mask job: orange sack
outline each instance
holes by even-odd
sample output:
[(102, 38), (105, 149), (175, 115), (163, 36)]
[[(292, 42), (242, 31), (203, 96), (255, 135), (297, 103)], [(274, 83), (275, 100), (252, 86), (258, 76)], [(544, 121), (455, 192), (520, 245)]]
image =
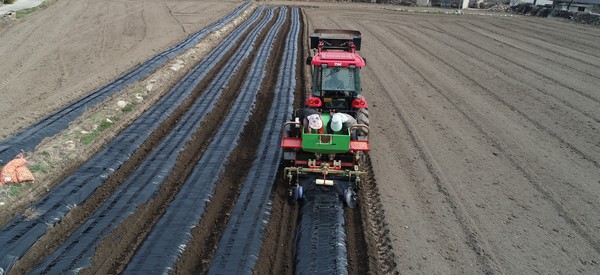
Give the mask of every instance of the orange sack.
[(23, 158), (17, 157), (9, 162), (4, 166), (0, 172), (0, 185), (12, 183), (17, 183), (31, 181), (35, 180), (33, 175), (25, 165), (28, 162)]

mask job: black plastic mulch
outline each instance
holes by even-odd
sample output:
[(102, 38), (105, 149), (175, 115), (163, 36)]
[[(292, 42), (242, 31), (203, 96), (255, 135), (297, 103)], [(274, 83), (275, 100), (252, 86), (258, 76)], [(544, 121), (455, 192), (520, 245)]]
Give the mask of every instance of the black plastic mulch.
[[(37, 203), (31, 207), (36, 213), (34, 217), (22, 215), (18, 216), (0, 229), (0, 273), (9, 271), (12, 266), (47, 229), (61, 221), (71, 208), (82, 203), (86, 199), (138, 149), (169, 115), (194, 91), (196, 87), (206, 76), (212, 67), (220, 61), (236, 40), (229, 40), (233, 43), (224, 43), (184, 77), (184, 79), (179, 83), (156, 104), (148, 110), (112, 141), (101, 151), (85, 163), (73, 174), (57, 185), (43, 198)], [(229, 37), (238, 37), (243, 33), (237, 33), (237, 36), (233, 34)]]
[[(230, 155), (237, 145), (244, 127), (248, 121), (249, 115), (264, 78), (267, 58), (277, 33), (286, 18), (285, 13), (281, 12), (279, 17), (265, 38), (265, 40), (257, 51), (256, 56), (241, 90), (240, 95), (215, 136), (204, 153), (202, 158), (196, 163), (191, 174), (187, 179), (180, 190), (163, 215), (152, 229), (125, 269), (124, 274), (131, 274), (168, 273), (183, 251), (191, 237), (191, 231), (199, 222), (205, 211), (207, 203), (210, 202), (216, 184), (228, 161)], [(273, 9), (267, 14), (270, 19), (273, 15)], [(264, 28), (264, 25), (260, 25), (257, 30)]]
[[(71, 272), (90, 266), (92, 258), (98, 244), (120, 224), (125, 218), (134, 213), (137, 207), (156, 195), (167, 177), (172, 173), (179, 155), (185, 148), (187, 142), (191, 140), (194, 132), (199, 128), (206, 115), (214, 109), (214, 104), (222, 94), (222, 87), (229, 85), (236, 71), (227, 69), (219, 73), (176, 126), (129, 177), (88, 219), (83, 225), (79, 228), (51, 255), (35, 269), (33, 273), (45, 273), (49, 274)], [(224, 68), (239, 68), (246, 59), (241, 58), (251, 52), (256, 37), (248, 36), (243, 42), (239, 43), (240, 38), (260, 17), (264, 8), (260, 6), (253, 15), (230, 35), (224, 42), (221, 47), (215, 50), (214, 54), (226, 52), (232, 45), (240, 43), (240, 46), (230, 61), (225, 64)], [(202, 62), (214, 63), (214, 59), (209, 58)], [(199, 64), (198, 68), (207, 68)]]
[[(327, 187), (313, 189), (305, 193), (300, 210), (300, 220), (295, 242), (295, 274), (324, 274), (348, 274), (348, 263), (343, 204), (339, 197), (338, 193)], [(303, 180), (315, 180), (310, 177)]]
[(279, 145), (281, 138), (281, 128), (284, 122), (289, 120), (293, 111), (294, 94), (296, 86), (296, 68), (298, 49), (298, 36), (300, 28), (298, 9), (293, 7), (291, 26), (288, 34), (277, 81), (274, 99), (262, 134), (256, 156), (246, 180), (243, 184), (240, 195), (228, 221), (226, 228), (221, 236), (209, 270), (207, 274), (251, 274), (259, 256), (264, 239), (265, 229), (271, 215), (272, 200), (271, 196), (281, 157), (281, 149)]
[(235, 18), (250, 5), (250, 1), (244, 3), (222, 19), (191, 35), (180, 43), (172, 48), (165, 51), (155, 56), (120, 76), (111, 82), (91, 93), (77, 100), (8, 138), (0, 142), (0, 165), (9, 161), (17, 154), (21, 152), (29, 152), (34, 150), (35, 148), (44, 138), (52, 136), (67, 128), (69, 124), (82, 114), (89, 108), (94, 105), (101, 102), (116, 93), (120, 91), (128, 85), (137, 81), (147, 76), (162, 65), (182, 52), (196, 45), (205, 36), (211, 32), (220, 28), (227, 24)]

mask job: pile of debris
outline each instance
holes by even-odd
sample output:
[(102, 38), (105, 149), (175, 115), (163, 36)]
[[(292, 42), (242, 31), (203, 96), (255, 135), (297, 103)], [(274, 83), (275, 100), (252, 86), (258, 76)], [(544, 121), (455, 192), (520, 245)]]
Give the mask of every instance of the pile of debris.
[(510, 7), (511, 12), (524, 14), (527, 15), (535, 15), (531, 13), (537, 7), (529, 3), (519, 3), (521, 4), (514, 5)]
[(596, 26), (600, 26), (600, 14), (596, 13), (586, 12), (575, 12), (560, 10), (554, 10), (551, 14), (551, 16), (565, 18), (572, 20), (579, 23), (587, 24)]
[(488, 11), (493, 12), (509, 12), (510, 10), (510, 5), (506, 4), (496, 4), (492, 6), (486, 7), (487, 4), (483, 2), (481, 3), (480, 4), (480, 8), (485, 9)]
[(586, 12), (579, 12), (569, 11), (565, 10), (553, 9), (549, 7), (539, 6), (534, 6), (529, 3), (525, 3), (512, 6), (509, 11), (515, 13), (519, 13), (532, 16), (545, 17), (558, 17), (563, 18), (574, 21), (580, 23), (592, 25), (596, 26), (600, 26), (600, 14), (596, 13)]

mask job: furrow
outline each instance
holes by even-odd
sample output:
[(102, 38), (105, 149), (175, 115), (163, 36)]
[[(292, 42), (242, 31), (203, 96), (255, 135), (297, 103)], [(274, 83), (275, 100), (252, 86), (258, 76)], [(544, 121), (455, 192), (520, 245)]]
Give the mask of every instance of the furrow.
[[(248, 112), (252, 109), (265, 72), (266, 57), (276, 34), (283, 21), (278, 19), (278, 24), (271, 29), (260, 48), (248, 74), (254, 77), (248, 77), (244, 83), (239, 97), (225, 119), (225, 124), (220, 128), (200, 160), (195, 165), (191, 174), (186, 180), (182, 187), (163, 215), (154, 226), (143, 243), (133, 256), (124, 273), (166, 272), (172, 269), (173, 265), (188, 243), (192, 228), (196, 226), (201, 218), (212, 195), (216, 184), (229, 158), (230, 153), (235, 149), (243, 129), (248, 120)], [(265, 26), (255, 28), (257, 33)], [(268, 17), (273, 17), (271, 9)]]
[(250, 5), (250, 2), (246, 2), (222, 19), (207, 27), (191, 35), (173, 48), (167, 50), (148, 60), (131, 70), (123, 74), (113, 81), (93, 92), (71, 103), (59, 110), (53, 113), (31, 126), (0, 142), (0, 162), (10, 160), (18, 153), (22, 151), (32, 151), (44, 138), (52, 136), (67, 128), (70, 123), (92, 106), (106, 99), (115, 93), (120, 91), (128, 85), (145, 77), (155, 70), (180, 53), (194, 46), (205, 36), (211, 32), (220, 28), (234, 19), (245, 9)]
[[(598, 63), (589, 62), (590, 58), (589, 58), (583, 62), (580, 59), (569, 56), (564, 53), (564, 48), (556, 50), (550, 49), (544, 45), (548, 44), (543, 42), (541, 46), (538, 41), (545, 41), (537, 38), (532, 38), (525, 40), (505, 35), (506, 31), (499, 26), (490, 22), (485, 22), (505, 32), (504, 33), (494, 30), (484, 28), (476, 24), (471, 24), (475, 29), (467, 27), (463, 24), (456, 24), (459, 26), (466, 29), (471, 32), (485, 37), (488, 39), (501, 43), (510, 48), (515, 49), (520, 52), (525, 52), (530, 56), (537, 56), (536, 60), (542, 60), (546, 62), (550, 62), (558, 66), (563, 67), (566, 71), (573, 72), (578, 72), (578, 74), (584, 74), (588, 78), (600, 79), (600, 76), (597, 72), (600, 67)], [(536, 45), (536, 50), (531, 50), (520, 43), (527, 45)], [(481, 32), (481, 30), (489, 31), (492, 35)], [(587, 69), (581, 69), (578, 67), (583, 67)], [(508, 33), (513, 35), (515, 33)]]
[[(165, 139), (157, 146), (146, 160), (78, 230), (54, 253), (41, 264), (35, 272), (41, 272), (50, 273), (81, 269), (91, 265), (91, 257), (96, 249), (96, 245), (103, 239), (124, 219), (128, 216), (121, 213), (134, 213), (137, 207), (155, 196), (167, 177), (173, 170), (178, 157), (185, 148), (187, 143), (193, 138), (192, 133), (196, 132), (207, 114), (213, 111), (215, 104), (222, 94), (221, 87), (227, 86), (236, 70), (225, 70), (211, 83), (207, 89), (191, 108), (189, 112)], [(244, 53), (250, 48), (252, 40), (246, 40), (241, 46)], [(225, 65), (226, 68), (239, 68), (239, 61)], [(250, 20), (240, 31), (246, 31), (254, 20)]]
[[(461, 75), (483, 91), (484, 91), (499, 102), (509, 107), (538, 128), (544, 131), (549, 135), (577, 154), (583, 159), (590, 162), (590, 163), (600, 169), (600, 163), (586, 150), (581, 150), (571, 143), (566, 140), (554, 131), (540, 122), (534, 119), (525, 112), (499, 95), (491, 91), (485, 86), (465, 72), (464, 69), (459, 68), (443, 59), (439, 58), (425, 47), (417, 45), (412, 41), (409, 43), (415, 44), (415, 48), (426, 52), (430, 56), (435, 58)], [(390, 30), (399, 36), (404, 37), (406, 36), (395, 30), (391, 29)]]
[[(418, 74), (430, 86), (447, 101), (453, 105), (462, 115), (465, 118), (488, 140), (492, 142), (494, 147), (498, 149), (508, 160), (532, 185), (535, 190), (540, 193), (545, 200), (551, 205), (562, 219), (589, 244), (591, 248), (600, 254), (600, 241), (592, 234), (594, 226), (589, 224), (582, 220), (574, 216), (575, 212), (566, 205), (560, 202), (560, 200), (550, 188), (545, 186), (540, 178), (532, 171), (524, 166), (524, 164), (516, 157), (514, 153), (507, 149), (499, 142), (497, 138), (492, 135), (486, 130), (484, 125), (474, 120), (475, 115), (471, 113), (467, 113), (462, 106), (467, 105), (458, 103), (457, 100), (461, 96), (448, 96), (441, 90), (432, 83), (428, 81), (428, 78), (415, 68), (406, 60), (398, 56), (408, 66)], [(428, 54), (433, 56), (432, 53), (424, 49)]]
[[(582, 71), (576, 68), (568, 66), (563, 63), (559, 63), (547, 57), (542, 57), (543, 59), (547, 59), (552, 62), (563, 68), (561, 71), (556, 68), (556, 70), (565, 74), (572, 74), (574, 78), (581, 74), (588, 75), (584, 79), (589, 80), (589, 78), (593, 78), (600, 79), (599, 75), (597, 73), (598, 69), (600, 69), (600, 58), (592, 58), (589, 56), (584, 56), (580, 58), (573, 56), (567, 56), (565, 53), (565, 49), (558, 46), (558, 49), (553, 49), (549, 46), (537, 44), (536, 46), (547, 51), (552, 55), (559, 56), (570, 61), (575, 60), (576, 65), (582, 66), (584, 64), (592, 68), (589, 69), (592, 73)], [(515, 40), (522, 43), (526, 43), (528, 45), (535, 45), (535, 41), (526, 41), (518, 39), (514, 37), (509, 38), (504, 35), (492, 30), (484, 28), (474, 24), (470, 24), (475, 27), (475, 29), (470, 27), (464, 26), (467, 24), (456, 24), (467, 30), (492, 40), (506, 45), (511, 48), (517, 49), (519, 51), (526, 51), (516, 46), (509, 40)], [(566, 88), (572, 90), (597, 102), (600, 102), (600, 99), (584, 93), (574, 88), (557, 81), (551, 77), (538, 73), (549, 81)], [(580, 73), (573, 73), (573, 71), (578, 72)], [(530, 54), (538, 54), (530, 52)], [(586, 53), (582, 53), (583, 56)]]
[(273, 144), (278, 144), (281, 137), (279, 129), (283, 123), (289, 119), (293, 110), (292, 106), (296, 84), (295, 77), (296, 73), (295, 66), (298, 49), (299, 17), (297, 8), (293, 8), (292, 13), (292, 26), (287, 38), (282, 61), (279, 68), (279, 76), (275, 90), (276, 96), (270, 111), (270, 115), (267, 121), (261, 137), (257, 156), (243, 186), (239, 197), (226, 228), (220, 239), (208, 274), (219, 274), (223, 273), (240, 274), (251, 274), (258, 258), (264, 235), (264, 231), (270, 215), (272, 201), (270, 197), (280, 161), (281, 147), (273, 147)]
[[(476, 49), (486, 52), (488, 55), (498, 57), (506, 62), (541, 78), (556, 85), (572, 91), (582, 96), (581, 101), (590, 101), (596, 103), (600, 103), (600, 101), (578, 90), (567, 87), (563, 84), (528, 67), (507, 58), (494, 52), (469, 41), (461, 37), (454, 35), (450, 32), (442, 30), (436, 31), (424, 26), (421, 26), (422, 28), (437, 32), (439, 34), (451, 37), (457, 40), (470, 45)], [(550, 97), (563, 104), (569, 108), (583, 115), (596, 122), (600, 122), (600, 118), (595, 113), (591, 113), (580, 108), (560, 97), (554, 93), (528, 85), (529, 88), (538, 92), (545, 96)], [(498, 67), (500, 66), (489, 63), (482, 59), (477, 59), (481, 62), (487, 64), (505, 75), (506, 77), (517, 78), (521, 77), (522, 83), (527, 83), (529, 79), (522, 75), (516, 75), (513, 71), (512, 73)], [(450, 45), (448, 46), (466, 56), (473, 56), (473, 54)], [(443, 45), (442, 41), (432, 36), (428, 36)], [(599, 107), (596, 105), (589, 108)]]
[[(395, 111), (409, 134), (412, 142), (417, 149), (420, 158), (424, 163), (433, 179), (438, 190), (445, 198), (451, 209), (452, 213), (456, 218), (466, 240), (468, 245), (476, 256), (477, 261), (482, 267), (485, 273), (489, 274), (499, 269), (496, 257), (490, 249), (486, 241), (480, 238), (479, 230), (465, 209), (465, 205), (454, 193), (448, 186), (450, 185), (445, 175), (436, 162), (426, 144), (420, 136), (414, 125), (410, 121), (410, 116), (400, 108), (401, 104), (392, 96), (388, 90), (385, 90), (388, 98), (394, 103)], [(395, 55), (414, 71), (418, 73), (418, 70), (412, 67), (409, 62), (400, 55)], [(387, 48), (390, 52), (394, 53), (395, 51), (385, 44), (381, 38), (377, 36), (377, 40), (381, 42), (383, 47)], [(428, 78), (423, 78), (426, 82)]]
[[(503, 23), (507, 24), (507, 27), (512, 31), (528, 37), (532, 37), (551, 44), (555, 44), (559, 40), (561, 45), (568, 44), (578, 47), (585, 44), (585, 47), (600, 50), (597, 44), (589, 43), (595, 39), (600, 38), (598, 35), (594, 35), (590, 32), (590, 28), (586, 26), (588, 29), (581, 32), (577, 30), (576, 26), (579, 23), (572, 23), (568, 24), (568, 28), (560, 28), (558, 24), (538, 24), (539, 22), (543, 22), (546, 20), (538, 20), (536, 19), (532, 20), (525, 20), (529, 23), (537, 26), (534, 28), (529, 28), (527, 24), (522, 24), (506, 20)], [(581, 41), (576, 41), (575, 39), (580, 37), (571, 35), (567, 36), (560, 35), (564, 33), (570, 34), (575, 33), (587, 36), (587, 40)], [(495, 25), (486, 20), (484, 22)], [(555, 38), (555, 40), (548, 40), (548, 38)], [(547, 29), (548, 25), (551, 29)]]
[(15, 261), (24, 255), (31, 245), (51, 227), (59, 223), (72, 208), (81, 204), (128, 160), (136, 150), (142, 146), (156, 129), (193, 93), (197, 86), (211, 71), (225, 55), (242, 33), (234, 31), (223, 46), (218, 48), (192, 70), (175, 88), (112, 141), (101, 151), (80, 167), (77, 171), (55, 187), (42, 199), (31, 208), (38, 214), (33, 218), (23, 215), (16, 217), (0, 230), (1, 256), (0, 267), (7, 271), (11, 268)]

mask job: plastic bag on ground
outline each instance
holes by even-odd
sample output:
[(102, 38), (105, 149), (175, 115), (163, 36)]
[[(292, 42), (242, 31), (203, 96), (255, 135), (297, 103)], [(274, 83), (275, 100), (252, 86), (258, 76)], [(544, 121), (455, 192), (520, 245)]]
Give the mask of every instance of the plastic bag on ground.
[(33, 175), (25, 165), (29, 163), (25, 159), (21, 153), (12, 160), (7, 163), (0, 171), (0, 186), (5, 184), (26, 182), (35, 180)]

